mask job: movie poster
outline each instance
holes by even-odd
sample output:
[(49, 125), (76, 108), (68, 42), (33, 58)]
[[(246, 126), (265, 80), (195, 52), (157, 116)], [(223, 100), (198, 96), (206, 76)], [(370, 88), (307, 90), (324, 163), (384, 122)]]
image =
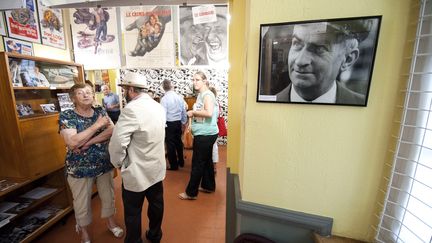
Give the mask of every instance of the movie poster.
[(122, 25), (122, 31), (124, 34), (124, 44), (126, 60), (126, 65), (128, 68), (141, 67), (171, 67), (175, 65), (175, 51), (173, 37), (173, 33), (172, 14), (170, 6), (136, 6), (132, 7), (121, 7)]
[(32, 43), (15, 39), (10, 38), (6, 37), (3, 37), (4, 43), (4, 49), (6, 52), (15, 53), (26, 55), (33, 55), (33, 50)]
[(2, 12), (0, 12), (0, 35), (5, 36), (6, 36), (6, 28), (4, 20), (4, 13)]
[(214, 67), (228, 67), (228, 54), (227, 9), (227, 5), (202, 5), (200, 6), (181, 6), (179, 10), (180, 60), (181, 65), (186, 66), (208, 65)]
[(74, 48), (75, 62), (84, 65), (85, 70), (106, 69), (114, 69), (120, 67), (119, 34), (118, 36), (116, 9), (112, 8), (95, 7), (96, 8), (70, 9), (70, 14), (73, 44)]
[(22, 8), (6, 11), (5, 10), (6, 21), (8, 29), (8, 33), (9, 37), (32, 42), (40, 43), (40, 32), (39, 25), (37, 21), (38, 19), (38, 15), (36, 9), (36, 5), (35, 0), (26, 0), (26, 8)]
[(63, 17), (61, 9), (51, 9), (44, 5), (42, 1), (38, 1), (38, 9), (41, 32), (42, 44), (59, 48), (65, 49), (65, 38)]

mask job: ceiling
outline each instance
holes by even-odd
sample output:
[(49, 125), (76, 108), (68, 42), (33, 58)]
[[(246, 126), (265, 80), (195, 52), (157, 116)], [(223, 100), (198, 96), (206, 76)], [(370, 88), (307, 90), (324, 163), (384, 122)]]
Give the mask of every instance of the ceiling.
[(82, 8), (95, 7), (99, 5), (102, 7), (128, 6), (149, 5), (185, 5), (208, 4), (226, 4), (228, 0), (212, 0), (214, 1), (208, 0), (43, 0), (44, 4), (52, 8)]

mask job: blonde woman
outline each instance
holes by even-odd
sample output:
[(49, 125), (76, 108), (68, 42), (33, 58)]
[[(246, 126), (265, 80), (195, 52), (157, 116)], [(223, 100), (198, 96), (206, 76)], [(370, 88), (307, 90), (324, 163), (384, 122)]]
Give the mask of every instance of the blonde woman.
[(179, 198), (183, 200), (193, 200), (197, 198), (198, 192), (199, 190), (207, 193), (211, 193), (215, 191), (216, 187), (214, 175), (214, 168), (212, 158), (212, 148), (218, 136), (217, 118), (218, 116), (218, 107), (215, 96), (209, 89), (209, 83), (206, 76), (203, 71), (198, 71), (193, 76), (193, 80), (194, 89), (199, 92), (196, 102), (193, 106), (193, 110), (187, 112), (189, 119), (189, 124), (188, 129), (192, 129), (192, 133), (194, 137), (193, 145), (192, 168), (189, 182), (186, 188), (185, 192), (179, 194)]

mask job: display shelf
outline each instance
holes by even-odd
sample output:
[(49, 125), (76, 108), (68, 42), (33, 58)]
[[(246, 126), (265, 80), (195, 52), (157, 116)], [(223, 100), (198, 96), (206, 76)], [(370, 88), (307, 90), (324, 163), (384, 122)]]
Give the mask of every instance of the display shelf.
[(50, 227), (56, 223), (73, 210), (73, 208), (74, 207), (70, 206), (66, 208), (65, 208), (59, 212), (47, 222), (36, 230), (28, 235), (28, 236), (21, 241), (21, 243), (28, 243), (33, 241), (37, 237)]
[[(29, 206), (18, 213), (16, 213), (16, 216), (11, 219), (9, 223), (12, 223), (20, 219), (24, 216), (28, 214), (30, 212), (41, 206), (41, 205), (45, 203), (57, 195), (61, 194), (61, 193), (65, 192), (65, 188), (55, 188), (58, 189), (54, 192), (47, 195), (40, 199), (38, 199), (32, 202)], [(24, 199), (22, 198), (18, 198), (22, 200)]]
[(3, 177), (4, 178), (0, 178), (0, 181), (6, 180), (10, 182), (15, 184), (6, 188), (0, 189), (0, 198), (12, 191), (16, 190), (30, 183), (30, 180), (26, 179), (15, 178), (11, 178)]
[(46, 90), (57, 89), (54, 87), (55, 88), (46, 87), (13, 87), (14, 90)]
[[(17, 183), (0, 191), (0, 200), (6, 208), (12, 206), (4, 211), (4, 224), (0, 229), (0, 241), (9, 240), (2, 235), (10, 235), (14, 227), (18, 227), (27, 220), (32, 219), (33, 214), (41, 210), (49, 204), (59, 205), (60, 212), (54, 211), (52, 217), (41, 220), (28, 236), (19, 235), (19, 242), (30, 242), (37, 236), (72, 210), (72, 199), (67, 186), (64, 169), (64, 162), (66, 151), (64, 142), (58, 131), (58, 123), (60, 108), (71, 108), (66, 98), (69, 88), (77, 83), (84, 83), (84, 71), (82, 65), (69, 62), (4, 52), (0, 52), (0, 100), (1, 104), (0, 109), (0, 129), (3, 133), (0, 137), (0, 151), (4, 151), (0, 157), (0, 178), (6, 178)], [(56, 191), (30, 202), (25, 202), (13, 199), (20, 198), (21, 195), (38, 187), (56, 188)], [(7, 218), (8, 214), (17, 214), (12, 218)], [(63, 102), (64, 106), (60, 107), (59, 99)], [(11, 242), (18, 242), (12, 238)]]
[(19, 117), (20, 121), (24, 121), (36, 119), (40, 119), (46, 117), (57, 117), (59, 114), (59, 112), (53, 112), (49, 114), (43, 113), (34, 114), (25, 116)]

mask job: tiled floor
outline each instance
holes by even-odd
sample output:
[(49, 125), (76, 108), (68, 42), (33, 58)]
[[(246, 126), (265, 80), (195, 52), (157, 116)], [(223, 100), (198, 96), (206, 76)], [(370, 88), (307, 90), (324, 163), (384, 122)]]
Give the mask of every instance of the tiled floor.
[[(183, 192), (189, 179), (191, 164), (191, 150), (185, 150), (186, 161), (185, 166), (178, 171), (167, 171), (166, 179), (164, 181), (164, 189), (165, 211), (162, 229), (163, 233), (162, 243), (220, 243), (225, 242), (225, 215), (226, 193), (226, 146), (219, 146), (220, 162), (216, 165), (218, 166), (216, 179), (217, 187), (216, 192), (211, 194), (200, 193), (197, 200), (193, 201), (185, 201), (178, 199), (178, 193)], [(65, 224), (58, 223), (38, 238), (35, 242), (40, 243), (59, 243), (80, 242), (79, 235), (75, 233), (74, 229), (75, 221), (73, 214), (71, 214), (65, 218)], [(110, 232), (106, 229), (105, 222), (100, 219), (100, 204), (99, 199), (96, 195), (92, 200), (93, 214), (93, 222), (91, 227), (92, 237), (92, 243), (123, 242), (123, 239), (117, 239), (112, 236)], [(121, 196), (121, 180), (119, 175), (115, 181), (116, 204), (118, 211), (116, 215), (119, 224), (124, 228), (123, 207)], [(142, 219), (144, 233), (148, 224), (146, 213), (147, 202), (145, 202)], [(143, 242), (146, 242), (144, 237)]]

